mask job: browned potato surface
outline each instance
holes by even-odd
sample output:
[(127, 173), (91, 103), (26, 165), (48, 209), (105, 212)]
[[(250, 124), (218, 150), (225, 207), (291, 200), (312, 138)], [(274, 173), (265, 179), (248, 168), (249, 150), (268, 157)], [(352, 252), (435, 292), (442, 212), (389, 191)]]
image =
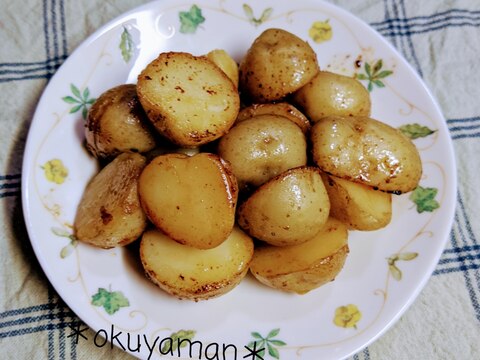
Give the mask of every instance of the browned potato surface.
[(225, 294), (234, 288), (244, 277), (248, 271), (254, 248), (252, 239), (239, 229), (236, 226), (226, 240), (220, 245), (212, 249), (202, 250), (180, 244), (158, 230), (150, 230), (144, 233), (140, 247), (140, 257), (147, 276), (156, 284), (165, 291), (181, 299), (199, 300), (211, 298)]
[(422, 163), (417, 149), (410, 139), (405, 136), (398, 130), (380, 121), (366, 117), (348, 117), (330, 116), (320, 120), (312, 128), (311, 135), (313, 159), (322, 170), (337, 177), (371, 186), (387, 192), (402, 193), (414, 190), (418, 185), (422, 172)]
[(294, 92), (310, 81), (319, 70), (316, 55), (310, 45), (295, 35), (285, 30), (272, 28), (265, 31), (256, 38), (240, 65), (240, 88), (243, 94), (253, 103), (261, 103), (277, 101)]
[(87, 148), (96, 158), (109, 158), (114, 157), (122, 152), (131, 151), (146, 152), (152, 150), (157, 144), (147, 117), (138, 99), (136, 91), (136, 85), (132, 84), (125, 84), (112, 88), (105, 92), (97, 99), (88, 112), (85, 129), (86, 143)]
[(294, 103), (298, 105), (312, 122), (317, 122), (322, 118), (330, 115), (349, 116), (370, 116), (371, 108), (371, 104), (370, 95), (368, 91), (359, 81), (354, 78), (341, 75), (326, 71), (320, 71), (311, 81), (296, 92), (293, 97)]
[(342, 221), (351, 229), (370, 231), (377, 230), (386, 226), (390, 223), (392, 215), (392, 194), (376, 190), (369, 186), (362, 184), (349, 181), (330, 175), (322, 174), (329, 197), (331, 206), (330, 215)]
[(276, 246), (283, 246), (301, 243), (310, 239), (321, 230), (328, 218), (330, 207), (329, 199), (318, 168), (305, 166), (288, 170), (282, 173), (261, 186), (238, 208), (238, 224), (251, 236)]
[(276, 103), (254, 104), (245, 108), (241, 109), (237, 117), (237, 123), (247, 119), (255, 117), (259, 115), (275, 115), (284, 117), (292, 121), (300, 127), (305, 134), (310, 130), (311, 126), (309, 121), (303, 113), (292, 105), (285, 102)]
[(139, 202), (138, 191), (138, 178), (145, 165), (145, 159), (142, 155), (135, 153), (123, 153), (118, 156), (98, 173), (87, 186), (78, 207), (74, 223), (74, 229), (75, 237), (79, 240), (103, 248), (109, 248), (126, 245), (136, 240), (145, 229), (147, 220)]
[(213, 141), (226, 133), (234, 122), (239, 111), (240, 101), (237, 89), (233, 83), (221, 69), (206, 57), (197, 57), (187, 53), (177, 52), (162, 53), (145, 68), (138, 77), (137, 90), (140, 101), (152, 123), (161, 134), (180, 146), (197, 146)]
[(334, 280), (343, 267), (349, 251), (348, 244), (348, 234), (346, 226), (336, 219), (329, 218), (323, 229), (310, 240), (301, 244), (281, 247), (266, 245), (256, 248), (250, 267), (251, 272), (259, 281), (268, 286), (285, 291), (304, 294), (329, 282)]
[(231, 172), (227, 163), (216, 155), (208, 153), (201, 153), (191, 156), (183, 154), (171, 154), (161, 155), (152, 160), (144, 169), (139, 180), (139, 193), (142, 205), (148, 217), (155, 226), (177, 242), (201, 249), (213, 248), (221, 244), (228, 237), (234, 226), (238, 189), (236, 181)]
[(286, 118), (274, 115), (259, 115), (236, 124), (225, 136), (220, 139), (217, 153), (231, 164), (232, 170), (238, 181), (240, 189), (251, 185), (255, 187), (259, 186), (280, 173), (294, 167), (305, 165), (307, 161), (307, 146), (305, 136), (297, 125)]

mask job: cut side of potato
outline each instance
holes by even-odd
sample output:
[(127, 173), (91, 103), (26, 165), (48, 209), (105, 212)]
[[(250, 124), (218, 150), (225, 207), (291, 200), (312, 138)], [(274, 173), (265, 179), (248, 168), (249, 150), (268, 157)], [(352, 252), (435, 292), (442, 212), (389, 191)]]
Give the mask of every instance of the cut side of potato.
[(385, 191), (399, 194), (411, 191), (417, 187), (422, 174), (422, 165), (419, 153), (413, 142), (398, 130), (380, 121), (366, 117), (352, 117), (330, 116), (322, 119), (313, 125), (311, 132), (312, 152), (314, 162), (325, 172), (344, 179), (364, 184)]
[(138, 179), (145, 164), (145, 158), (137, 153), (123, 153), (118, 156), (98, 173), (87, 186), (78, 207), (74, 223), (74, 233), (76, 238), (81, 241), (102, 248), (109, 248), (126, 245), (138, 239), (147, 226), (147, 219), (141, 207), (138, 195)]
[(343, 267), (349, 251), (348, 244), (348, 233), (346, 225), (333, 218), (329, 218), (323, 229), (308, 241), (301, 244), (281, 247), (266, 245), (256, 248), (250, 267), (251, 272), (259, 281), (268, 286), (285, 291), (304, 294), (329, 282), (334, 280)]
[(136, 85), (132, 84), (124, 84), (110, 89), (102, 94), (95, 102), (89, 110), (85, 126), (86, 146), (92, 155), (98, 158), (112, 158), (123, 152), (131, 151), (144, 153), (151, 150), (156, 146), (157, 142), (154, 135), (155, 129), (152, 128), (148, 119), (139, 101), (136, 91)]
[(232, 174), (228, 164), (218, 156), (210, 153), (201, 153), (191, 156), (180, 154), (171, 154), (161, 155), (153, 159), (144, 169), (139, 180), (139, 195), (146, 214), (153, 224), (173, 239), (181, 243), (200, 249), (206, 249), (215, 247), (222, 243), (228, 237), (234, 226), (238, 189), (235, 177)]
[(304, 134), (307, 134), (311, 127), (310, 122), (306, 116), (302, 112), (292, 105), (285, 102), (281, 102), (277, 103), (254, 104), (245, 108), (241, 109), (237, 117), (236, 123), (261, 115), (275, 115), (284, 117), (290, 120), (299, 126)]
[(289, 120), (283, 117), (275, 115), (259, 115), (249, 119), (245, 120), (237, 124), (224, 136), (220, 139), (218, 147), (218, 154), (232, 165), (232, 170), (238, 181), (240, 188), (257, 187), (284, 171), (294, 167), (302, 166), (307, 163), (307, 145), (305, 136), (299, 127)]
[(326, 174), (321, 174), (330, 199), (331, 208), (330, 215), (344, 222), (350, 229), (369, 231), (377, 230), (386, 226), (390, 223), (392, 216), (392, 195), (388, 193), (373, 189), (374, 188), (358, 183), (356, 183)]
[(239, 78), (239, 72), (237, 63), (230, 56), (225, 50), (221, 49), (216, 49), (209, 52), (206, 56), (210, 60), (218, 66), (229, 78), (232, 81), (236, 88), (238, 88)]
[(261, 186), (238, 208), (238, 225), (253, 237), (276, 246), (283, 246), (301, 243), (310, 239), (318, 233), (323, 227), (328, 218), (330, 207), (329, 199), (318, 168), (305, 166), (287, 170)]
[(213, 249), (203, 250), (180, 244), (157, 230), (150, 230), (145, 232), (142, 238), (140, 246), (140, 257), (147, 276), (158, 286), (170, 294), (182, 299), (188, 299), (197, 301), (212, 298), (226, 293), (233, 289), (245, 276), (248, 271), (250, 262), (254, 252), (253, 240), (239, 229), (235, 227), (225, 242)]
[(198, 146), (212, 141), (224, 135), (234, 123), (240, 107), (240, 100), (237, 88), (224, 72), (216, 65), (206, 57), (197, 57), (187, 53), (179, 52), (170, 52), (161, 54), (146, 67), (138, 77), (137, 90), (140, 101), (150, 120), (159, 132), (173, 142), (181, 146)]

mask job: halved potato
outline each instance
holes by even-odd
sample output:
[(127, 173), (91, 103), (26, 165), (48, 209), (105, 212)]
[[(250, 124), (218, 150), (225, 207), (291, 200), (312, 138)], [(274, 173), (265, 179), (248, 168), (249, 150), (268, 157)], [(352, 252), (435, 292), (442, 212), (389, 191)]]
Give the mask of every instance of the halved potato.
[(324, 117), (333, 115), (346, 116), (370, 116), (371, 108), (371, 104), (370, 95), (366, 88), (355, 78), (333, 73), (326, 71), (320, 71), (311, 81), (296, 92), (293, 97), (294, 103), (299, 106), (312, 122), (316, 122)]
[(266, 30), (256, 38), (240, 65), (240, 87), (242, 94), (253, 103), (263, 103), (277, 101), (294, 92), (310, 81), (319, 70), (316, 55), (309, 44), (290, 32), (280, 29), (272, 28)]
[(155, 226), (177, 242), (201, 249), (207, 249), (215, 247), (222, 243), (228, 237), (234, 226), (238, 189), (236, 180), (232, 174), (227, 163), (217, 155), (208, 153), (201, 153), (191, 156), (175, 153), (157, 156), (144, 169), (139, 180), (139, 194), (142, 205), (148, 217)]
[(259, 281), (268, 286), (285, 291), (304, 294), (329, 282), (334, 280), (343, 267), (349, 251), (348, 244), (348, 232), (345, 224), (334, 218), (329, 218), (323, 229), (310, 240), (301, 244), (282, 247), (267, 245), (256, 248), (250, 267), (251, 272)]
[(239, 72), (237, 63), (233, 59), (225, 50), (221, 49), (216, 49), (209, 52), (206, 56), (210, 60), (218, 66), (228, 76), (230, 80), (234, 83), (235, 87), (238, 87), (239, 79)]
[(287, 170), (261, 186), (238, 208), (238, 224), (251, 236), (275, 246), (284, 246), (302, 243), (312, 238), (321, 230), (328, 218), (330, 207), (329, 199), (318, 168), (305, 166)]
[(136, 85), (132, 84), (124, 84), (112, 88), (101, 94), (89, 110), (85, 126), (86, 147), (92, 155), (98, 158), (113, 158), (122, 152), (131, 151), (146, 152), (152, 150), (157, 144), (154, 134), (155, 130), (151, 126), (149, 121), (138, 99), (136, 91)]
[(146, 228), (147, 219), (141, 207), (138, 195), (138, 179), (145, 164), (145, 158), (137, 153), (122, 153), (99, 172), (88, 184), (78, 207), (74, 221), (74, 235), (80, 241), (104, 248), (109, 248), (126, 245), (136, 240)]
[(259, 115), (249, 119), (245, 120), (237, 124), (224, 136), (220, 139), (218, 147), (218, 154), (232, 165), (232, 170), (238, 181), (240, 189), (252, 186), (257, 187), (284, 171), (294, 167), (305, 165), (307, 161), (307, 146), (306, 139), (300, 128), (291, 121), (283, 117), (275, 115)]
[(372, 187), (342, 179), (328, 174), (321, 174), (330, 200), (330, 215), (340, 220), (352, 229), (373, 231), (371, 230), (377, 230), (386, 226), (390, 223), (392, 215), (392, 194), (373, 189)]
[(299, 110), (291, 104), (285, 102), (276, 103), (254, 104), (245, 108), (241, 109), (237, 117), (236, 122), (237, 123), (247, 119), (255, 117), (261, 115), (276, 115), (284, 117), (290, 120), (299, 126), (305, 134), (310, 130), (311, 126), (309, 121), (305, 115)]
[(312, 127), (311, 136), (313, 160), (325, 172), (344, 179), (365, 184), (387, 192), (404, 193), (414, 190), (418, 185), (422, 172), (422, 165), (419, 153), (413, 142), (398, 130), (380, 121), (366, 117), (351, 117), (329, 116), (320, 120)]
[(213, 141), (226, 133), (235, 121), (240, 105), (239, 95), (237, 89), (233, 83), (221, 69), (206, 57), (197, 57), (188, 53), (178, 52), (162, 53), (143, 70), (138, 77), (137, 90), (140, 101), (149, 118), (158, 131), (173, 142), (182, 146), (197, 146)]
[(199, 301), (222, 295), (233, 289), (244, 277), (248, 271), (250, 262), (254, 251), (253, 240), (239, 229), (235, 227), (225, 242), (213, 249), (203, 250), (180, 244), (158, 230), (150, 230), (145, 232), (140, 243), (140, 257), (147, 276), (162, 289), (178, 298)]

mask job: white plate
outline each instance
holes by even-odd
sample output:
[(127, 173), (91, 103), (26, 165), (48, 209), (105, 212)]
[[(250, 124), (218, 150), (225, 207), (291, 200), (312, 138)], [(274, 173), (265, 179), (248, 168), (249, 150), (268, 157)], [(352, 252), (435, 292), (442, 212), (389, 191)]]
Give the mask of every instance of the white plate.
[[(241, 359), (249, 354), (246, 348), (254, 340), (266, 339), (265, 359), (309, 359), (342, 358), (353, 354), (375, 340), (406, 310), (429, 278), (441, 254), (452, 223), (456, 190), (455, 168), (452, 147), (445, 121), (431, 96), (414, 72), (394, 49), (373, 30), (350, 14), (329, 4), (314, 0), (251, 2), (199, 0), (194, 3), (165, 0), (147, 4), (127, 13), (103, 27), (90, 37), (68, 58), (49, 83), (38, 105), (29, 134), (24, 161), (22, 185), (24, 212), (33, 248), (47, 276), (62, 298), (87, 325), (110, 340), (113, 325), (114, 333), (123, 332), (112, 343), (126, 347), (129, 334), (133, 345), (140, 334), (141, 350), (132, 354), (146, 359), (150, 352), (145, 341), (151, 346), (156, 341), (152, 358), (160, 358), (159, 349), (168, 350), (168, 338), (175, 334), (201, 342), (211, 358), (218, 349), (220, 359), (225, 345), (227, 359)], [(75, 243), (70, 236), (75, 210), (85, 185), (97, 169), (96, 163), (83, 148), (83, 109), (106, 89), (118, 84), (134, 82), (141, 69), (162, 51), (179, 50), (203, 54), (214, 48), (224, 48), (238, 61), (257, 35), (269, 27), (279, 27), (291, 31), (309, 42), (317, 53), (321, 68), (349, 75), (358, 74), (367, 88), (370, 82), (374, 116), (396, 127), (408, 124), (418, 124), (435, 131), (429, 135), (413, 140), (420, 150), (424, 171), (416, 205), (407, 194), (394, 198), (392, 223), (383, 230), (369, 233), (351, 232), (349, 243), (351, 251), (343, 271), (334, 282), (303, 296), (282, 293), (262, 286), (249, 277), (224, 297), (202, 302), (179, 301), (165, 294), (145, 279), (134, 251), (122, 249), (102, 250)], [(174, 350), (172, 358), (189, 358), (190, 349), (194, 358), (200, 347), (199, 343)], [(370, 67), (370, 80), (366, 79), (367, 63)], [(333, 321), (343, 312), (343, 321)], [(314, 42), (315, 34), (321, 42)]]

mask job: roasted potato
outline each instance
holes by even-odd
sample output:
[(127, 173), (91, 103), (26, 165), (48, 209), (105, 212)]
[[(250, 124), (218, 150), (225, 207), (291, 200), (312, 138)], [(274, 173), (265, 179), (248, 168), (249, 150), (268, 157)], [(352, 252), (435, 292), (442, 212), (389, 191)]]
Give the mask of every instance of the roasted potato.
[(201, 249), (213, 248), (221, 244), (228, 237), (234, 226), (238, 189), (235, 177), (232, 174), (228, 164), (218, 156), (210, 153), (201, 153), (191, 156), (173, 153), (158, 156), (147, 165), (140, 176), (138, 189), (141, 203), (148, 217), (155, 226), (177, 242)]
[(140, 243), (140, 257), (147, 276), (163, 290), (181, 299), (199, 300), (212, 298), (226, 293), (234, 288), (244, 277), (248, 271), (250, 262), (253, 256), (254, 248), (252, 239), (239, 229), (235, 227), (226, 240), (220, 245), (212, 249), (202, 250), (180, 244), (158, 230), (150, 230), (145, 232)]
[(143, 70), (138, 77), (137, 92), (141, 103), (152, 123), (159, 132), (173, 142), (181, 146), (198, 146), (212, 141), (224, 135), (234, 123), (240, 107), (240, 101), (237, 89), (233, 83), (221, 69), (206, 57), (197, 57), (187, 53), (177, 52), (162, 53)]
[(145, 158), (137, 153), (122, 153), (100, 171), (88, 184), (80, 201), (74, 221), (74, 235), (78, 240), (103, 248), (109, 248), (126, 245), (136, 240), (146, 228), (147, 220), (139, 201), (138, 192), (138, 178), (145, 165)]
[(386, 226), (390, 223), (392, 215), (392, 194), (376, 190), (369, 186), (342, 179), (331, 175), (321, 174), (330, 200), (330, 215), (338, 219), (347, 225), (351, 229), (369, 231), (377, 230)]
[(251, 236), (275, 246), (283, 246), (297, 244), (307, 241), (317, 234), (327, 221), (330, 209), (330, 202), (318, 168), (305, 166), (285, 171), (260, 187), (238, 208), (238, 224)]
[(313, 79), (295, 93), (293, 97), (293, 102), (301, 108), (304, 113), (312, 122), (316, 122), (324, 117), (333, 115), (346, 116), (370, 116), (371, 108), (371, 104), (370, 95), (368, 91), (357, 79), (326, 71), (320, 71)]
[(125, 84), (114, 87), (103, 93), (99, 97), (90, 108), (86, 121), (85, 128), (86, 146), (90, 153), (97, 158), (112, 158), (123, 152), (129, 151), (146, 152), (151, 150), (156, 147), (157, 142), (154, 134), (155, 130), (151, 126), (147, 117), (138, 99), (136, 91), (136, 85), (132, 84)]
[(243, 95), (253, 103), (263, 103), (277, 101), (294, 92), (309, 82), (319, 71), (316, 55), (310, 45), (295, 35), (285, 30), (272, 28), (265, 31), (257, 37), (247, 52), (239, 67), (240, 77), (239, 87)]
[(286, 118), (274, 115), (259, 115), (236, 124), (227, 134), (220, 139), (217, 153), (231, 164), (232, 170), (238, 181), (240, 189), (251, 186), (257, 187), (284, 171), (294, 167), (305, 165), (307, 161), (307, 146), (305, 136), (297, 125)]
[(395, 193), (404, 193), (414, 190), (418, 185), (422, 172), (422, 163), (417, 149), (410, 139), (405, 136), (398, 130), (380, 121), (366, 117), (349, 117), (331, 116), (322, 119), (313, 126), (311, 132), (312, 151), (314, 162), (324, 171), (335, 176), (348, 180), (361, 183), (385, 191)]
[(329, 218), (323, 229), (308, 241), (301, 244), (281, 247), (266, 245), (256, 248), (250, 267), (251, 272), (259, 281), (268, 286), (285, 291), (304, 294), (329, 282), (334, 280), (343, 267), (349, 251), (348, 244), (348, 234), (346, 226), (337, 219)]
[(236, 88), (238, 88), (239, 78), (239, 73), (238, 66), (234, 59), (230, 57), (230, 56), (225, 50), (221, 49), (216, 49), (209, 52), (206, 56), (210, 60), (218, 66), (229, 78), (232, 81)]
[(255, 117), (259, 115), (275, 115), (284, 117), (290, 120), (299, 126), (305, 134), (310, 130), (311, 126), (309, 121), (305, 115), (299, 110), (292, 105), (286, 102), (279, 102), (281, 103), (276, 103), (254, 104), (245, 108), (241, 109), (237, 117), (236, 122), (237, 123), (247, 119)]

